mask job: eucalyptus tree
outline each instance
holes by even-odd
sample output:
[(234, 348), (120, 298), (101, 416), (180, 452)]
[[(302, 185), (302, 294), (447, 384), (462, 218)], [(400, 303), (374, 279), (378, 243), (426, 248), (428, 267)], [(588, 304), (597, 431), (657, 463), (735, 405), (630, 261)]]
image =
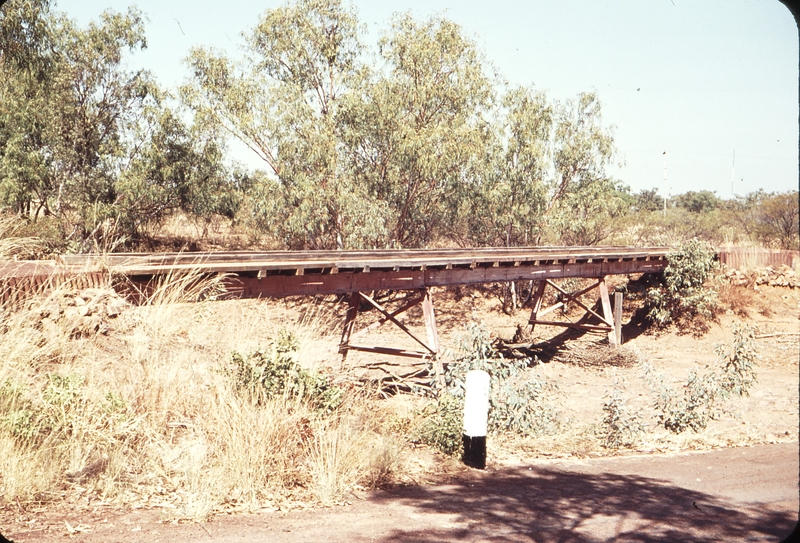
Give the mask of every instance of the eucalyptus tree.
[(133, 7), (124, 13), (106, 11), (84, 29), (53, 9), (47, 0), (11, 0), (0, 13), (0, 203), (35, 221), (43, 215), (53, 217), (73, 251), (91, 247), (93, 239), (105, 236), (110, 245), (146, 233), (142, 230), (163, 220), (170, 212), (180, 209), (200, 218), (216, 213), (233, 214), (238, 201), (232, 173), (222, 166), (224, 149), (218, 134), (197, 124), (188, 127), (170, 107), (171, 97), (160, 89), (147, 71), (126, 69), (124, 62), (126, 54), (146, 47), (143, 14)]
[(52, 183), (49, 177), (49, 157), (40, 152), (46, 138), (48, 125), (46, 113), (53, 87), (53, 65), (57, 62), (56, 45), (52, 30), (53, 17), (50, 11), (50, 2), (46, 0), (34, 0), (27, 2), (14, 0), (0, 10), (0, 199), (4, 205), (20, 213), (29, 213), (41, 204)]
[(223, 165), (225, 146), (219, 134), (197, 125), (187, 125), (178, 113), (162, 104), (143, 109), (141, 120), (132, 136), (137, 143), (120, 174), (114, 188), (116, 193), (112, 217), (119, 232), (138, 237), (146, 237), (152, 228), (159, 225), (176, 211), (184, 211), (191, 217), (207, 222), (215, 215), (222, 215), (232, 220), (236, 218), (244, 187), (237, 185), (237, 175)]
[[(134, 8), (123, 14), (107, 11), (83, 30), (62, 15), (51, 11), (48, 2), (12, 0), (3, 8), (0, 20), (0, 70), (4, 76), (0, 82), (0, 140), (0, 190), (3, 202), (19, 211), (31, 213), (34, 220), (42, 213), (55, 216), (72, 230), (76, 238), (84, 235), (104, 212), (99, 210), (115, 201), (114, 185), (126, 147), (125, 134), (155, 86), (147, 73), (126, 71), (122, 66), (124, 51), (146, 47), (142, 14)], [(17, 24), (29, 30), (9, 33), (7, 28)], [(13, 42), (20, 32), (24, 42)]]
[[(365, 64), (357, 16), (339, 0), (296, 0), (266, 13), (247, 37), (248, 57), (239, 64), (212, 50), (195, 48), (188, 60), (195, 76), (181, 93), (201, 124), (218, 126), (245, 143), (263, 160), (269, 176), (253, 193), (254, 212), (260, 223), (290, 247), (335, 248), (423, 246), (445, 240), (475, 244), (514, 245), (552, 241), (559, 235), (583, 242), (596, 242), (607, 233), (608, 218), (621, 210), (617, 189), (605, 172), (614, 155), (612, 132), (602, 124), (600, 102), (592, 92), (564, 102), (550, 102), (542, 93), (523, 88), (508, 92), (497, 109), (496, 84), (480, 52), (458, 25), (438, 15), (418, 22), (409, 14), (398, 14), (378, 44), (378, 64)], [(581, 229), (566, 223), (575, 216)]]
[(601, 105), (595, 93), (579, 94), (577, 98), (562, 102), (549, 100), (543, 92), (524, 87), (509, 90), (504, 97), (496, 126), (496, 143), (490, 157), (491, 164), (484, 182), (472, 196), (470, 236), (473, 243), (512, 246), (546, 243), (557, 243), (569, 245), (589, 245), (598, 243), (610, 235), (616, 226), (615, 219), (626, 212), (631, 204), (623, 186), (609, 178), (605, 168), (613, 161), (615, 151), (611, 129), (602, 124)]
[(421, 246), (447, 230), (473, 176), (469, 173), (475, 158), (483, 152), (488, 130), (483, 116), (493, 92), (477, 49), (456, 24), (438, 17), (419, 23), (407, 15), (398, 16), (379, 44), (380, 67), (366, 66), (359, 38), (362, 29), (353, 10), (337, 0), (300, 0), (268, 11), (248, 37), (249, 58), (241, 65), (207, 49), (194, 49), (189, 61), (195, 75), (191, 84), (183, 88), (183, 96), (203, 122), (216, 123), (246, 144), (263, 160), (273, 180), (260, 185), (254, 207), (264, 226), (293, 248)]
[(348, 152), (349, 164), (356, 180), (364, 186), (384, 217), (386, 228), (385, 246), (422, 246), (439, 237), (446, 237), (462, 218), (456, 214), (475, 185), (481, 183), (479, 164), (483, 159), (490, 141), (490, 131), (487, 117), (494, 95), (492, 82), (486, 73), (486, 65), (472, 40), (468, 39), (458, 25), (439, 16), (420, 22), (405, 14), (395, 17), (390, 30), (379, 42), (379, 53), (384, 65), (363, 85), (363, 92), (353, 96), (342, 113), (342, 133)]
[(469, 237), (472, 244), (502, 246), (536, 245), (544, 233), (546, 222), (545, 212), (548, 204), (548, 183), (552, 168), (552, 139), (554, 120), (554, 108), (543, 92), (530, 88), (520, 87), (508, 91), (502, 101), (502, 112), (496, 123), (496, 135), (492, 150), (488, 154), (489, 167), (485, 170), (484, 182), (476, 186), (470, 197)]
[(555, 105), (555, 127), (553, 139), (553, 177), (549, 187), (549, 201), (545, 211), (553, 239), (568, 245), (593, 245), (599, 243), (621, 227), (618, 219), (629, 210), (632, 200), (624, 186), (610, 178), (606, 169), (613, 163), (616, 153), (612, 128), (603, 125), (601, 104), (595, 92), (581, 93), (575, 98)]
[(264, 227), (274, 232), (290, 247), (330, 248), (343, 246), (358, 228), (357, 213), (365, 198), (342, 171), (336, 125), (336, 115), (342, 96), (350, 92), (359, 67), (358, 21), (352, 9), (344, 7), (339, 0), (300, 0), (266, 12), (247, 38), (248, 56), (244, 64), (236, 64), (219, 53), (201, 48), (193, 50), (188, 60), (194, 75), (192, 83), (182, 88), (182, 96), (194, 110), (200, 122), (216, 124), (243, 142), (264, 161), (272, 178), (261, 186), (256, 212)]
[(605, 168), (612, 163), (615, 152), (613, 136), (610, 130), (602, 125), (601, 104), (595, 92), (579, 93), (576, 99), (569, 99), (557, 105), (556, 110), (553, 163), (554, 161), (555, 175), (551, 189), (547, 211), (553, 210), (566, 193), (577, 191), (598, 180), (606, 177)]
[(47, 205), (49, 211), (65, 218), (84, 234), (94, 228), (109, 213), (117, 198), (115, 184), (128, 151), (126, 137), (133, 124), (137, 122), (145, 104), (152, 99), (157, 86), (148, 72), (124, 69), (123, 60), (125, 52), (146, 48), (143, 15), (132, 7), (127, 13), (103, 12), (98, 23), (93, 21), (84, 30), (65, 20), (60, 29), (61, 61), (55, 77), (55, 88), (59, 99), (51, 103), (50, 122), (52, 134), (47, 148), (54, 158), (51, 168), (55, 191)]

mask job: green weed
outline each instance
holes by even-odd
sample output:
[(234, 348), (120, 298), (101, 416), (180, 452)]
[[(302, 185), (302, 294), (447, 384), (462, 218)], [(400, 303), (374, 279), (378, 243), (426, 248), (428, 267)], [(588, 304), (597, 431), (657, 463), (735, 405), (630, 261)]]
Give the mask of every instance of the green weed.
[(638, 438), (646, 429), (642, 422), (640, 412), (631, 410), (623, 394), (624, 388), (624, 381), (615, 379), (612, 389), (606, 392), (603, 408), (604, 415), (603, 422), (603, 447), (615, 449), (632, 446)]
[(692, 369), (686, 381), (682, 386), (682, 393), (676, 391), (665, 383), (663, 375), (657, 374), (649, 364), (643, 365), (645, 381), (657, 394), (654, 406), (658, 422), (666, 429), (678, 434), (689, 429), (697, 432), (707, 427), (709, 421), (718, 419), (724, 413), (723, 402), (732, 397), (741, 397), (749, 394), (749, 390), (756, 381), (755, 369), (757, 357), (754, 339), (754, 329), (747, 325), (733, 324), (734, 340), (729, 350), (719, 345), (716, 350), (720, 358), (719, 374), (713, 371), (700, 375)]
[(270, 341), (269, 348), (255, 351), (247, 356), (234, 352), (231, 356), (231, 363), (229, 367), (229, 373), (236, 389), (250, 394), (257, 403), (281, 397), (307, 402), (323, 412), (331, 412), (341, 404), (344, 394), (342, 389), (332, 384), (328, 377), (302, 368), (295, 359), (299, 346), (297, 338), (291, 332), (281, 331), (275, 339)]

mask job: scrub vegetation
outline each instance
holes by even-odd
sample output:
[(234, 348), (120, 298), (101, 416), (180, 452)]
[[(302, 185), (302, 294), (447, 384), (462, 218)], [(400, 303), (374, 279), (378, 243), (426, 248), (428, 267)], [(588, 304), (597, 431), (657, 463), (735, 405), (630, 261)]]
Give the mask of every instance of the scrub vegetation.
[[(375, 44), (369, 44), (356, 12), (341, 0), (295, 0), (267, 11), (253, 28), (242, 29), (248, 53), (237, 61), (198, 45), (186, 59), (192, 77), (180, 89), (164, 89), (149, 72), (128, 69), (126, 59), (147, 45), (143, 14), (134, 7), (122, 12), (108, 11), (83, 28), (58, 11), (50, 0), (9, 0), (0, 11), (0, 209), (25, 220), (24, 233), (44, 240), (39, 254), (160, 248), (259, 247), (294, 249), (347, 249), (479, 246), (642, 244), (674, 245), (695, 237), (711, 243), (755, 244), (798, 249), (798, 192), (772, 194), (761, 191), (726, 200), (709, 191), (689, 192), (665, 199), (654, 189), (635, 193), (606, 172), (618, 159), (613, 126), (603, 119), (600, 95), (587, 91), (567, 100), (554, 100), (535, 87), (507, 86), (465, 30), (441, 15), (417, 21), (409, 14), (397, 14)], [(261, 160), (262, 168), (248, 169), (228, 158), (231, 138), (243, 143)]]
[[(798, 250), (798, 194), (757, 192), (725, 200), (706, 190), (663, 199), (656, 189), (634, 193), (605, 170), (618, 159), (612, 126), (604, 122), (599, 94), (590, 91), (559, 102), (535, 87), (509, 88), (463, 29), (441, 15), (422, 20), (400, 13), (374, 46), (364, 43), (366, 33), (354, 10), (338, 0), (296, 0), (267, 11), (253, 28), (244, 29), (248, 54), (239, 62), (199, 45), (186, 59), (192, 77), (179, 89), (163, 89), (149, 73), (126, 68), (126, 57), (147, 45), (141, 11), (107, 12), (83, 29), (57, 10), (50, 0), (8, 0), (0, 10), (0, 259), (6, 261), (75, 253), (173, 249), (358, 249), (554, 245), (664, 245), (674, 248), (664, 276), (619, 285), (659, 331), (711, 323), (726, 309), (745, 316), (755, 294), (716, 276), (713, 247), (725, 243)], [(257, 316), (222, 334), (225, 323), (212, 309), (223, 288), (218, 278), (167, 277), (142, 304), (130, 305), (110, 288), (80, 289), (66, 282), (8, 298), (0, 311), (0, 505), (27, 509), (77, 496), (99, 505), (159, 507), (168, 519), (203, 519), (214, 512), (274, 510), (310, 503), (327, 505), (345, 502), (353, 492), (415, 480), (408, 451), (433, 449), (457, 457), (461, 446), (464, 375), (471, 369), (485, 369), (493, 377), (489, 428), (492, 439), (555, 451), (635, 448), (648, 434), (702, 432), (755, 387), (755, 330), (745, 325), (734, 327), (732, 344), (718, 348), (719, 365), (676, 384), (637, 359), (649, 395), (630, 398), (622, 378), (609, 388), (591, 425), (579, 426), (559, 407), (560, 388), (539, 357), (506, 357), (492, 332), (473, 321), (451, 345), (442, 385), (433, 380), (426, 393), (407, 398), (412, 407), (402, 412), (348, 369), (310, 355), (329, 334), (326, 327), (312, 320), (274, 322)], [(228, 158), (231, 137), (245, 144), (264, 162), (252, 171)], [(526, 303), (523, 285), (503, 285), (496, 296), (509, 316)]]

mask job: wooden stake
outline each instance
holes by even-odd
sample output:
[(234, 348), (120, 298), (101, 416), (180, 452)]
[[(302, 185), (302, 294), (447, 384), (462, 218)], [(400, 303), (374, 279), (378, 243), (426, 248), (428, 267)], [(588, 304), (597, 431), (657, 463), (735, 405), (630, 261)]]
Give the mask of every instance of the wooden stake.
[(622, 332), (621, 327), (623, 294), (620, 292), (614, 292), (614, 327), (617, 347), (622, 345)]
[(439, 349), (439, 342), (438, 331), (436, 325), (434, 310), (431, 295), (429, 290), (425, 288), (422, 304), (424, 318), (428, 335), (428, 343), (429, 347), (433, 352), (433, 365), (436, 382), (440, 385), (444, 386), (444, 372), (442, 362), (438, 355)]

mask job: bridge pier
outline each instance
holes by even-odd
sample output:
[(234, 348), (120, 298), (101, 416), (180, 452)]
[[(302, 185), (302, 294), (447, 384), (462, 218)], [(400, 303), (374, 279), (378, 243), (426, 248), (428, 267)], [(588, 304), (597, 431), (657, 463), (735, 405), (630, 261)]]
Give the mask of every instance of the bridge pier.
[[(558, 326), (595, 332), (599, 331), (608, 333), (609, 345), (618, 346), (622, 344), (621, 327), (622, 293), (615, 293), (614, 307), (613, 312), (605, 275), (589, 286), (571, 294), (548, 279), (540, 280), (533, 298), (533, 307), (528, 323), (532, 332), (536, 325)], [(575, 303), (586, 311), (583, 318), (576, 322), (567, 322), (541, 319), (542, 317), (555, 310), (566, 306), (567, 302)], [(602, 314), (597, 313), (594, 309), (581, 302), (579, 298), (595, 289), (599, 290), (599, 300)], [(562, 295), (563, 300), (542, 310), (543, 298), (547, 285), (556, 290)], [(593, 316), (600, 320), (600, 324), (590, 324), (582, 321)]]
[[(439, 339), (431, 293), (428, 288), (418, 289), (403, 305), (391, 312), (369, 296), (362, 292), (351, 292), (339, 350), (344, 360), (350, 350), (433, 360), (433, 366), (436, 380), (441, 383), (444, 377), (442, 364), (439, 358)], [(360, 345), (351, 343), (351, 339), (359, 337), (388, 322), (393, 324), (417, 342), (425, 350), (412, 350), (389, 347)], [(421, 305), (427, 333), (427, 342), (416, 335), (405, 325), (396, 318), (416, 305)], [(355, 322), (359, 313), (359, 307), (364, 300), (383, 315), (378, 320), (354, 333)]]

